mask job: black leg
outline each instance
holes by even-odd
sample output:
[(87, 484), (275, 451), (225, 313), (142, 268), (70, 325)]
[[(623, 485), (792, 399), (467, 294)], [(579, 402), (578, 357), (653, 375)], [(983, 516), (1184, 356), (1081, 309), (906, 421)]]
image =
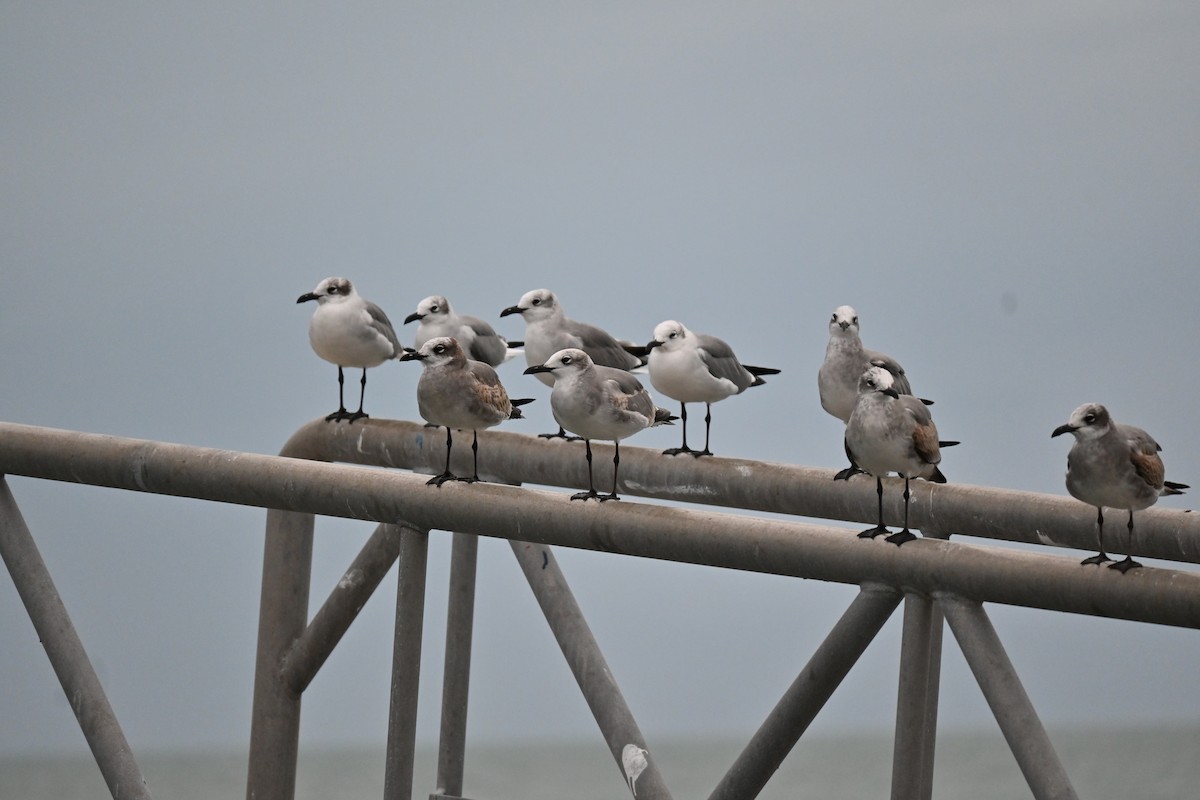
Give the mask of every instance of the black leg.
[(834, 477), (835, 480), (847, 480), (854, 475), (864, 472), (857, 465), (848, 445), (844, 438), (844, 448), (846, 456), (850, 463), (850, 466), (836, 473)]
[[(1116, 563), (1109, 564), (1109, 568), (1118, 570), (1123, 574), (1134, 568), (1138, 568), (1143, 565), (1138, 562), (1133, 560), (1131, 556), (1127, 555), (1125, 559)], [(1130, 508), (1128, 523), (1128, 542), (1130, 551), (1133, 547), (1133, 512)]]
[(363, 367), (360, 382), (360, 402), (358, 410), (352, 414), (347, 415), (347, 419), (351, 423), (358, 419), (363, 419), (370, 416), (363, 411), (363, 404), (365, 396), (365, 389), (367, 377), (367, 369)]
[(556, 433), (548, 433), (538, 434), (537, 437), (540, 438), (551, 439), (560, 438), (566, 441), (579, 441), (582, 437), (573, 436), (568, 434), (562, 426), (560, 425)]
[(339, 399), (339, 409), (325, 417), (326, 421), (331, 421), (347, 419), (349, 415), (344, 406), (344, 374), (343, 369), (339, 364), (338, 369)]
[(710, 445), (711, 411), (711, 403), (706, 403), (706, 410), (705, 423), (706, 427), (705, 434), (705, 445), (703, 450), (698, 452), (693, 452), (694, 457), (709, 456), (713, 455), (710, 449)]
[(617, 473), (619, 465), (619, 441), (614, 441), (614, 459), (613, 457), (614, 472), (612, 490), (609, 495), (602, 495), (597, 498), (602, 502), (608, 500), (620, 500), (616, 493), (617, 485)]
[(446, 430), (446, 452), (445, 469), (443, 473), (434, 477), (427, 481), (427, 485), (433, 485), (439, 487), (444, 483), (456, 479), (454, 475), (450, 472), (450, 462), (452, 443), (452, 430), (447, 425)]
[(1104, 552), (1103, 537), (1103, 518), (1102, 507), (1098, 507), (1097, 511), (1098, 543), (1098, 554), (1083, 560), (1081, 565), (1096, 565), (1113, 560)]
[(586, 453), (586, 458), (588, 466), (589, 482), (589, 490), (585, 492), (580, 492), (572, 495), (570, 500), (581, 500), (585, 501), (590, 498), (598, 498), (599, 496), (594, 487), (592, 466), (593, 460), (592, 452), (589, 439), (585, 439)]
[(477, 482), (480, 480), (478, 474), (478, 459), (477, 457), (478, 451), (477, 430), (473, 430), (473, 440), (472, 444), (473, 460), (473, 476), (470, 478), (461, 478), (460, 480), (470, 483), (471, 482)]
[(858, 534), (858, 538), (868, 538), (872, 539), (882, 534), (887, 534), (888, 530), (883, 523), (883, 505), (882, 500), (883, 494), (883, 490), (881, 478), (877, 477), (878, 519), (878, 526), (865, 530)]
[(887, 541), (895, 544), (899, 546), (906, 542), (918, 538), (909, 530), (909, 504), (910, 500), (909, 477), (904, 475), (905, 485), (903, 496), (905, 506), (904, 511), (904, 526), (902, 530), (887, 537)]
[(671, 448), (663, 451), (663, 454), (672, 456), (684, 453), (695, 453), (687, 444), (687, 420), (686, 403), (681, 402), (681, 418), (683, 438), (681, 447), (677, 448)]

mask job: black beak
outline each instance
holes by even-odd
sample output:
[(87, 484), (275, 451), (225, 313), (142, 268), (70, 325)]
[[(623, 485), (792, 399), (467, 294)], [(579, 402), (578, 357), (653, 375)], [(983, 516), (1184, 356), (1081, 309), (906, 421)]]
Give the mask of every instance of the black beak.
[(506, 308), (500, 313), (500, 317), (504, 317), (513, 314), (519, 314), (523, 312), (523, 310), (519, 305), (515, 305)]
[(899, 393), (894, 388), (890, 387), (882, 390), (880, 392), (894, 399), (898, 399)]
[(1056, 428), (1051, 435), (1051, 439), (1065, 433), (1073, 433), (1076, 429), (1075, 427), (1069, 424), (1064, 424)]
[(665, 343), (657, 340), (653, 340), (644, 347), (649, 351), (664, 344)]
[(299, 296), (296, 302), (299, 303), (303, 303), (309, 301), (318, 299), (318, 295), (310, 292)]
[(542, 365), (534, 365), (536, 366), (531, 366), (526, 369), (523, 374), (532, 374), (553, 372), (555, 368)]
[(427, 357), (426, 356), (417, 351), (412, 351), (406, 350), (399, 358), (400, 361), (423, 360)]
[(406, 317), (403, 324), (408, 324), (415, 321), (423, 319), (425, 315), (415, 312)]

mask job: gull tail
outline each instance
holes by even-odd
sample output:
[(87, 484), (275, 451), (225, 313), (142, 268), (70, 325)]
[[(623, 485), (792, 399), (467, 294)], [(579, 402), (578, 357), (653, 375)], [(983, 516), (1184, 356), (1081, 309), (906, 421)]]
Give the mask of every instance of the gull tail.
[(534, 398), (523, 398), (519, 399), (513, 399), (509, 401), (513, 407), (512, 411), (510, 414), (509, 419), (524, 419), (523, 413), (521, 411), (520, 406), (526, 405), (534, 401)]
[(932, 475), (927, 478), (930, 482), (937, 483), (947, 483), (947, 479), (937, 466), (935, 466)]
[(742, 365), (744, 369), (754, 377), (754, 381), (749, 385), (756, 386), (766, 384), (761, 376), (770, 375), (775, 375), (780, 374), (781, 370), (776, 368), (762, 367), (747, 365)]
[(1183, 494), (1185, 489), (1191, 488), (1189, 485), (1168, 481), (1164, 481), (1164, 486), (1160, 493), (1161, 496), (1178, 495)]
[(676, 415), (671, 414), (668, 410), (656, 407), (654, 414), (654, 420), (651, 426), (668, 425), (673, 425), (674, 421), (680, 418)]

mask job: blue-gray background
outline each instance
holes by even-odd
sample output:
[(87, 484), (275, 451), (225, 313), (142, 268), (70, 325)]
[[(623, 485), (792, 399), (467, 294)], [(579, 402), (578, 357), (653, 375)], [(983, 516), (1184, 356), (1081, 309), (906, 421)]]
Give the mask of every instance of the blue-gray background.
[[(524, 327), (497, 314), (531, 288), (555, 288), (569, 314), (642, 342), (667, 317), (727, 339), (745, 360), (785, 370), (765, 387), (716, 406), (714, 449), (738, 457), (840, 467), (840, 424), (820, 411), (814, 384), (832, 308), (848, 302), (861, 312), (865, 342), (898, 357), (933, 407), (943, 437), (963, 440), (942, 465), (952, 481), (1060, 493), (1068, 442), (1048, 435), (1081, 402), (1096, 400), (1161, 440), (1170, 478), (1200, 485), (1196, 360), (1200, 187), (1200, 7), (1187, 3), (1018, 3), (1001, 5), (674, 2), (654, 4), (478, 4), (6, 3), (0, 7), (0, 369), (0, 420), (273, 454), (298, 426), (333, 409), (336, 370), (310, 352), (300, 295), (328, 275), (348, 275), (399, 324), (424, 296), (438, 292), (515, 338)], [(244, 747), (248, 736), (263, 520), (262, 511), (11, 478), (11, 486), (135, 749)], [(564, 551), (563, 565), (647, 736), (748, 732), (758, 724), (854, 594), (850, 588)], [(996, 608), (991, 612), (1039, 710), (1054, 725), (1197, 720), (1200, 641), (1194, 632)], [(482, 544), (471, 723), (477, 739), (594, 736), (589, 715), (504, 543)], [(310, 747), (383, 742), (386, 723), (393, 575), (306, 694), (302, 739)], [(82, 749), (82, 738), (8, 576), (0, 578), (0, 754)], [(816, 723), (819, 729), (888, 729), (893, 718), (899, 622), (894, 619)], [(432, 546), (421, 734), (435, 736), (447, 544), (439, 535)], [(323, 520), (318, 527), (314, 603), (330, 588), (373, 526)], [(366, 408), (376, 416), (415, 419), (415, 365), (389, 364), (372, 372)], [(989, 726), (986, 707), (953, 645), (947, 647), (942, 717), (946, 724)], [(546, 392), (511, 363), (500, 375), (540, 401), (514, 432), (548, 428)], [(632, 445), (673, 446), (679, 429), (644, 432)]]

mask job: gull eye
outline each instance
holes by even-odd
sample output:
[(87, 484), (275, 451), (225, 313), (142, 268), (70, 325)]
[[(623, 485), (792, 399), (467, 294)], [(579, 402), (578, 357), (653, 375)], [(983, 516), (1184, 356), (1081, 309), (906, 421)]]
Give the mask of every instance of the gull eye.
[(1096, 421), (1096, 415), (1093, 413), (1089, 413), (1085, 415), (1084, 420), (1086, 423), (1091, 424)]
[(531, 304), (535, 306), (540, 305), (542, 301), (541, 300), (540, 298), (536, 298), (531, 301)]
[(438, 354), (443, 354), (446, 350), (446, 346), (441, 344), (434, 346), (434, 352)]
[(437, 313), (439, 310), (439, 305), (435, 304), (433, 304), (430, 308), (430, 312), (433, 313)]
[(852, 324), (857, 325), (859, 321), (858, 317), (854, 316), (852, 319)]
[(561, 359), (561, 363), (564, 365), (569, 365), (572, 361), (572, 356), (563, 356)]

